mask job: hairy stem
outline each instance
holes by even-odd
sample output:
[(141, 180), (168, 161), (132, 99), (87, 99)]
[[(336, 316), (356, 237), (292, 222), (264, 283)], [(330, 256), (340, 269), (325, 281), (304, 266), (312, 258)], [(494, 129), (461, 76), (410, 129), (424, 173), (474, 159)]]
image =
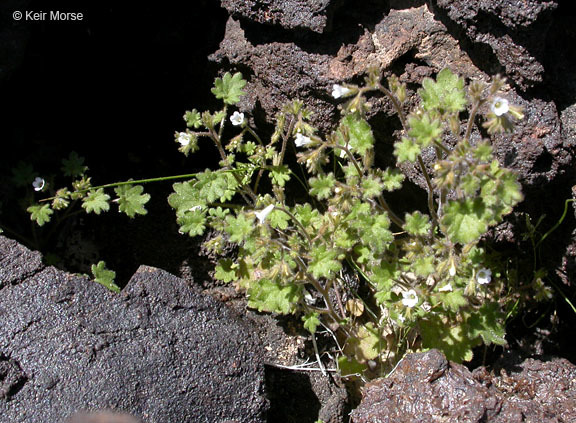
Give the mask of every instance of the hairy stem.
[(280, 159), (278, 164), (280, 165), (283, 163), (287, 144), (290, 137), (293, 131), (295, 124), (296, 120), (294, 116), (292, 116), (287, 131), (284, 132), (282, 139), (282, 145), (280, 155)]
[(399, 101), (393, 93), (388, 89), (383, 86), (379, 83), (378, 85), (378, 89), (388, 97), (391, 101), (395, 110), (396, 111), (401, 122), (402, 126), (405, 131), (407, 130), (406, 119), (400, 103)]
[(435, 209), (434, 204), (434, 197), (433, 199), (434, 192), (432, 182), (425, 165), (421, 155), (418, 155), (417, 159), (421, 170), (425, 178), (428, 189), (428, 207), (433, 219), (437, 226), (438, 222), (438, 216)]
[[(242, 187), (244, 192), (240, 191), (240, 193), (246, 203), (250, 204), (250, 202), (246, 196), (247, 193), (251, 199), (253, 205), (256, 205), (257, 197), (250, 186), (242, 184), (241, 178), (234, 172), (233, 175), (237, 182), (240, 187)], [(220, 154), (221, 158), (225, 165), (229, 168), (228, 162), (228, 158), (224, 149), (221, 142), (220, 134), (212, 130), (211, 133), (211, 138), (214, 142)], [(221, 132), (223, 127), (223, 123), (219, 131)]]
[(265, 146), (264, 145), (261, 139), (253, 129), (248, 126), (247, 125), (245, 129), (246, 129), (257, 141), (261, 146)]
[(474, 123), (475, 118), (479, 108), (481, 104), (479, 101), (476, 101), (470, 113), (470, 116), (468, 121), (466, 130), (464, 138), (467, 141), (469, 141)]
[(299, 220), (289, 211), (286, 208), (282, 207), (275, 206), (275, 209), (279, 210), (287, 214), (297, 225), (300, 229), (302, 233), (306, 238), (310, 245), (312, 245), (312, 241), (305, 228)]

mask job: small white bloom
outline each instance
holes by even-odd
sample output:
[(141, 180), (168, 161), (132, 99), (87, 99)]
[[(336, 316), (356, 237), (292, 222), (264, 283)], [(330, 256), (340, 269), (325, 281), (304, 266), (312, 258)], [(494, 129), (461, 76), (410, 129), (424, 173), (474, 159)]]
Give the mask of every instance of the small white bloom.
[(188, 145), (192, 139), (192, 135), (188, 133), (184, 132), (180, 132), (178, 135), (177, 142), (184, 146), (184, 147)]
[(197, 205), (192, 207), (188, 210), (190, 211), (194, 212), (193, 211), (201, 210), (202, 208), (202, 206), (201, 205)]
[(296, 147), (300, 147), (305, 146), (311, 143), (312, 142), (310, 138), (310, 137), (302, 135), (301, 133), (297, 133), (295, 139), (295, 143)]
[(235, 111), (230, 118), (232, 125), (237, 126), (242, 125), (242, 124), (244, 121), (244, 114), (237, 111)]
[(495, 97), (490, 107), (491, 107), (492, 112), (497, 116), (501, 116), (508, 112), (509, 110), (509, 105), (508, 100), (505, 99), (500, 97)]
[(398, 315), (398, 320), (402, 323), (406, 322), (405, 321), (405, 316), (401, 315)]
[(479, 270), (476, 276), (476, 279), (479, 284), (484, 285), (490, 283), (492, 278), (492, 273), (490, 269), (482, 268), (484, 269)]
[(307, 305), (314, 305), (316, 301), (316, 300), (312, 295), (311, 293), (306, 290), (304, 292), (304, 299)]
[(439, 288), (439, 292), (452, 292), (453, 290), (452, 286), (449, 282), (448, 284), (444, 286), (441, 288)]
[(44, 179), (40, 177), (36, 177), (33, 182), (32, 185), (35, 191), (41, 191), (44, 187), (46, 183)]
[(256, 212), (255, 214), (258, 219), (260, 224), (262, 224), (270, 213), (274, 208), (274, 205), (271, 204), (259, 212)]
[(417, 293), (412, 288), (411, 290), (402, 292), (403, 299), (402, 300), (402, 304), (407, 307), (410, 308), (414, 307), (418, 302), (418, 298)]
[(456, 267), (453, 262), (449, 270), (449, 274), (452, 278), (453, 277), (456, 275)]
[(351, 90), (350, 89), (340, 85), (334, 83), (332, 93), (333, 98), (337, 99), (351, 92)]

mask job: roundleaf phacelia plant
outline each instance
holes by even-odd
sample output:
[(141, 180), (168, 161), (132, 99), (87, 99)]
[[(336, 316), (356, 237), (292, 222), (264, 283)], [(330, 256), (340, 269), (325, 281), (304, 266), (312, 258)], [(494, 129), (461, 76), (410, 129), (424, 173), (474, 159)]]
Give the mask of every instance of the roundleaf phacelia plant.
[[(277, 113), (275, 128), (269, 139), (262, 139), (250, 123), (250, 117), (235, 109), (247, 84), (240, 73), (225, 75), (215, 81), (212, 92), (223, 104), (216, 112), (190, 110), (183, 115), (187, 128), (173, 136), (178, 149), (186, 156), (199, 150), (205, 139), (210, 141), (219, 156), (219, 168), (193, 174), (93, 186), (79, 157), (71, 155), (64, 168), (74, 179), (71, 189), (51, 190), (51, 185), (35, 180), (33, 188), (52, 192), (53, 196), (27, 209), (40, 226), (49, 221), (53, 213), (78, 202), (87, 213), (107, 211), (113, 201), (129, 218), (146, 212), (148, 197), (140, 183), (173, 179), (187, 179), (174, 185), (169, 199), (182, 234), (201, 236), (208, 230), (216, 234), (205, 241), (206, 250), (221, 255), (229, 242), (237, 246), (237, 255), (223, 257), (215, 268), (215, 278), (246, 292), (249, 306), (260, 311), (298, 315), (313, 338), (320, 329), (333, 335), (341, 373), (368, 376), (391, 369), (406, 352), (439, 347), (452, 361), (472, 360), (472, 349), (481, 344), (505, 344), (504, 319), (516, 309), (519, 294), (506, 283), (500, 270), (479, 242), (484, 234), (501, 221), (523, 197), (515, 175), (494, 158), (490, 140), (471, 135), (485, 131), (489, 134), (511, 130), (523, 113), (500, 93), (505, 82), (496, 76), (490, 85), (472, 80), (469, 84), (446, 68), (434, 79), (424, 78), (415, 109), (406, 111), (407, 87), (393, 76), (384, 81), (378, 71), (369, 71), (363, 85), (333, 85), (331, 95), (341, 103), (342, 117), (334, 132), (320, 136), (310, 122), (311, 112), (297, 99)], [(403, 129), (392, 147), (398, 164), (414, 166), (425, 180), (427, 209), (399, 214), (390, 200), (390, 192), (403, 188), (404, 176), (396, 167), (382, 168), (375, 165), (375, 137), (366, 115), (371, 106), (366, 97), (385, 96), (396, 112)], [(98, 281), (114, 289), (113, 274), (100, 263), (93, 269)], [(483, 130), (475, 126), (484, 116)], [(423, 152), (435, 159), (424, 162)]]
[[(219, 112), (185, 112), (187, 145), (183, 145), (180, 132), (175, 136), (184, 155), (199, 149), (198, 138), (209, 138), (220, 155), (220, 169), (201, 172), (188, 181), (176, 183), (169, 202), (174, 209), (181, 232), (194, 236), (201, 235), (209, 228), (219, 234), (204, 243), (209, 250), (219, 254), (227, 241), (239, 247), (235, 258), (224, 257), (216, 267), (215, 277), (224, 282), (232, 282), (247, 293), (249, 306), (260, 311), (301, 315), (305, 328), (313, 334), (323, 327), (333, 333), (341, 356), (339, 362), (343, 373), (360, 373), (373, 368), (389, 369), (406, 351), (438, 347), (452, 360), (471, 360), (472, 348), (483, 343), (505, 344), (504, 317), (515, 299), (494, 269), (479, 241), (491, 226), (498, 224), (523, 197), (514, 173), (502, 167), (494, 157), (489, 139), (472, 142), (471, 136), (479, 115), (487, 116), (484, 125), (489, 134), (511, 130), (515, 121), (522, 118), (522, 112), (501, 96), (502, 80), (497, 78), (489, 85), (473, 81), (466, 88), (464, 80), (445, 68), (434, 79), (426, 78), (418, 91), (419, 103), (415, 109), (405, 113), (406, 87), (393, 77), (384, 85), (378, 72), (370, 71), (363, 86), (333, 85), (332, 96), (343, 102), (341, 122), (334, 132), (321, 137), (310, 123), (311, 112), (297, 99), (283, 108), (276, 117), (276, 129), (265, 143), (238, 110), (226, 118), (240, 98), (246, 83), (239, 73), (218, 78), (212, 91), (224, 104)], [(427, 212), (416, 210), (400, 216), (388, 200), (388, 193), (401, 188), (405, 176), (395, 168), (374, 167), (375, 138), (366, 116), (369, 95), (385, 95), (396, 111), (404, 130), (393, 148), (398, 163), (412, 163), (422, 173), (427, 187)], [(287, 195), (287, 185), (298, 184), (308, 196), (297, 201)], [(428, 149), (436, 158), (428, 167), (421, 156)], [(231, 139), (223, 137), (228, 122), (233, 125)], [(286, 159), (295, 153), (296, 161)]]

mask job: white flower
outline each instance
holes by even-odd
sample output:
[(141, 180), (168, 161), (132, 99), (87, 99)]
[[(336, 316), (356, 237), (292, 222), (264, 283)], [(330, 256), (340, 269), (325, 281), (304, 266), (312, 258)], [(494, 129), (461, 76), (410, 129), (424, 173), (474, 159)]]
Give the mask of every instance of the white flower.
[(302, 135), (299, 131), (296, 135), (295, 139), (295, 143), (296, 147), (300, 147), (305, 146), (311, 143), (312, 142), (310, 138), (310, 137)]
[(449, 282), (448, 284), (444, 286), (437, 291), (441, 292), (452, 292), (453, 290), (452, 286)]
[(509, 105), (508, 100), (505, 99), (500, 97), (495, 97), (490, 107), (493, 113), (497, 116), (501, 116), (508, 112), (509, 110)]
[(334, 83), (332, 93), (333, 98), (337, 99), (351, 92), (351, 90), (350, 89)]
[(492, 278), (491, 279), (492, 273), (490, 269), (482, 268), (484, 269), (479, 270), (476, 276), (476, 279), (479, 284), (484, 285), (490, 283)]
[(178, 135), (177, 142), (184, 146), (184, 147), (188, 145), (192, 139), (192, 135), (188, 133), (184, 132), (179, 132)]
[(244, 121), (244, 114), (237, 111), (235, 111), (230, 118), (232, 125), (237, 126), (242, 125), (242, 124)]
[(306, 290), (304, 292), (304, 299), (307, 305), (314, 305), (316, 301), (316, 300), (312, 295), (311, 293)]
[(33, 182), (32, 185), (35, 191), (41, 191), (44, 187), (46, 183), (44, 179), (40, 177), (36, 177)]
[(262, 224), (270, 213), (274, 208), (274, 205), (271, 204), (259, 212), (256, 212), (255, 214), (258, 219), (260, 224)]
[(418, 298), (417, 293), (412, 288), (411, 290), (402, 292), (403, 299), (402, 300), (402, 304), (407, 307), (410, 308), (414, 307), (418, 302)]

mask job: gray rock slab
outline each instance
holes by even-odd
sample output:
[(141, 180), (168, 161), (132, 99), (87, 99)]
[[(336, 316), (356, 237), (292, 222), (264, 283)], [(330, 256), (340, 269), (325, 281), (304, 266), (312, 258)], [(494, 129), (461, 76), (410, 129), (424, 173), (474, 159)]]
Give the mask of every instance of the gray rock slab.
[[(17, 284), (4, 286), (0, 291), (0, 423), (32, 423), (61, 422), (75, 413), (106, 409), (129, 413), (147, 423), (198, 422), (264, 422), (268, 406), (264, 393), (264, 369), (261, 363), (261, 350), (254, 328), (220, 303), (197, 292), (180, 279), (158, 269), (141, 266), (121, 294), (114, 294), (85, 277), (67, 274), (50, 266)], [(23, 256), (35, 257), (34, 253), (23, 251)], [(0, 257), (8, 254), (1, 249)], [(0, 247), (7, 244), (3, 238)]]

